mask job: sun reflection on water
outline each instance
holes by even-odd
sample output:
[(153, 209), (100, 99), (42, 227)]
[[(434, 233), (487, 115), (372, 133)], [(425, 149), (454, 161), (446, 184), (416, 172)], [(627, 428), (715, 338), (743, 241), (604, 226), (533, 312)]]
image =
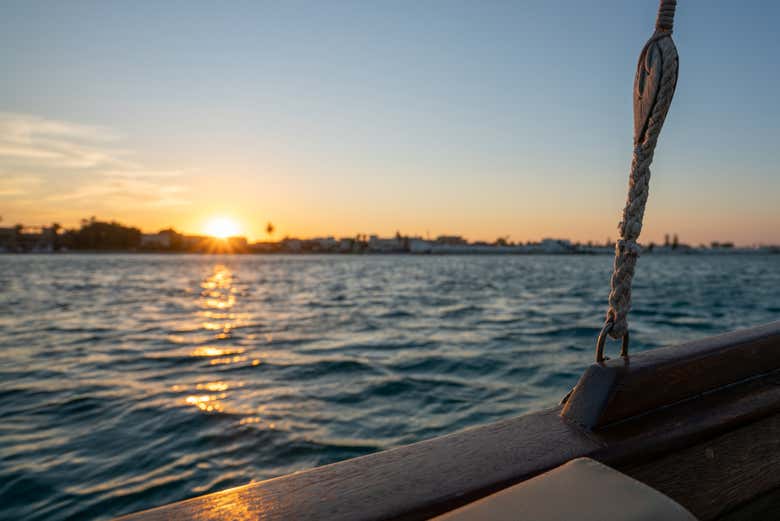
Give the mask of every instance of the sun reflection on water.
[(234, 357), (229, 357), (215, 358), (210, 360), (210, 365), (218, 365), (236, 363), (245, 362), (248, 358), (245, 356), (232, 356)]
[(197, 384), (196, 389), (201, 390), (205, 390), (213, 392), (221, 392), (225, 391), (229, 389), (229, 385), (225, 382), (221, 381), (214, 382), (210, 382), (201, 384)]
[[(239, 325), (240, 315), (228, 310), (236, 305), (240, 292), (234, 283), (234, 276), (226, 265), (216, 264), (210, 274), (200, 283), (201, 291), (198, 300), (198, 310), (196, 314), (200, 331), (208, 333), (209, 337), (203, 341), (211, 344), (194, 347), (188, 354), (193, 357), (207, 359), (210, 366), (215, 366), (246, 363), (257, 367), (262, 361), (256, 356), (249, 356), (244, 347), (220, 345), (231, 339), (233, 329)], [(180, 398), (186, 405), (195, 407), (199, 410), (207, 413), (226, 412), (225, 400), (229, 398), (231, 390), (243, 386), (244, 382), (229, 382), (216, 378), (212, 381), (203, 381), (186, 385), (173, 385), (172, 390), (180, 394)], [(259, 416), (251, 416), (259, 411), (243, 411), (247, 416), (239, 422), (242, 426), (262, 422)], [(220, 371), (216, 366), (214, 371)], [(231, 413), (238, 412), (231, 409)]]
[(215, 309), (228, 309), (232, 307), (235, 303), (235, 299), (232, 294), (226, 298), (222, 298), (221, 294), (219, 298), (207, 298), (206, 303), (207, 307)]
[(195, 349), (191, 352), (191, 356), (196, 357), (219, 357), (244, 354), (245, 348), (221, 348), (213, 346), (203, 346)]
[(223, 405), (218, 401), (227, 397), (227, 393), (222, 393), (218, 395), (191, 395), (186, 397), (185, 403), (198, 407), (200, 410), (208, 412), (221, 412), (224, 410)]

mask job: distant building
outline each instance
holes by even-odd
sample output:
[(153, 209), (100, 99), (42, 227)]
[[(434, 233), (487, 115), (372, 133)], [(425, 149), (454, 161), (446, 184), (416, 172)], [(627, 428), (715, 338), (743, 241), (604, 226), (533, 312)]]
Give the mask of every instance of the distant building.
[(186, 251), (197, 251), (195, 252), (209, 251), (209, 246), (213, 240), (211, 237), (203, 236), (188, 236), (184, 235), (186, 236), (182, 236), (181, 241), (182, 249)]
[(563, 239), (558, 239), (544, 238), (539, 245), (539, 247), (542, 253), (566, 253), (570, 252), (574, 250), (574, 248), (569, 240)]
[(460, 236), (452, 236), (442, 235), (437, 237), (435, 242), (440, 244), (453, 245), (464, 245), (468, 244), (467, 240)]
[(256, 253), (270, 253), (278, 251), (279, 247), (278, 243), (274, 242), (258, 242), (254, 243), (249, 247), (249, 251)]
[[(139, 245), (141, 249), (162, 250), (169, 250), (180, 251), (184, 249), (189, 249), (185, 245), (185, 237), (171, 228), (161, 230), (155, 234), (142, 234), (140, 238), (140, 243)], [(199, 236), (197, 239), (201, 239)]]
[(341, 253), (349, 253), (355, 251), (356, 247), (356, 243), (355, 239), (351, 238), (340, 238), (338, 242), (338, 251)]
[(332, 236), (330, 236), (323, 238), (319, 238), (313, 239), (313, 251), (326, 252), (336, 251), (339, 245), (338, 241)]
[(380, 238), (376, 235), (371, 235), (368, 242), (368, 251), (375, 253), (387, 253), (400, 252), (404, 251), (403, 239), (399, 237), (384, 239)]
[(409, 241), (409, 249), (410, 253), (432, 253), (433, 248), (434, 244), (431, 242), (423, 239), (415, 238), (410, 240)]
[(141, 234), (140, 247), (147, 249), (164, 249), (166, 250), (171, 248), (171, 238), (169, 233), (159, 232), (154, 234)]
[(4, 227), (0, 228), (0, 252), (52, 252), (60, 248), (59, 237), (59, 225), (45, 226), (24, 226), (18, 225), (13, 227)]
[(301, 251), (301, 240), (297, 239), (292, 239), (286, 238), (281, 241), (282, 250), (290, 252), (294, 252), (296, 253)]

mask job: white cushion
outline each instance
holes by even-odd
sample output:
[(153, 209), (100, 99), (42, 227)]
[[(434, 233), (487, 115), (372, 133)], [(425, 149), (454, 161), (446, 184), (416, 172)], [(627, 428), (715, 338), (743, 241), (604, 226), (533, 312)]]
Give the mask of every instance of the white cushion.
[(620, 521), (696, 521), (695, 517), (675, 501), (652, 488), (620, 472), (589, 458), (579, 458), (529, 480), (508, 488), (435, 518), (436, 521), (517, 521), (521, 520), (548, 521), (556, 520), (597, 521), (615, 520)]

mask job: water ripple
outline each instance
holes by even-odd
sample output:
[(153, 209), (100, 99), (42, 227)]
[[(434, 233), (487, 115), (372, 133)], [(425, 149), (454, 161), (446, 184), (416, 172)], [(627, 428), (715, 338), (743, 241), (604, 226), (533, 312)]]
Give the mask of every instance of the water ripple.
[[(0, 519), (100, 519), (368, 453), (552, 405), (574, 384), (590, 358), (604, 312), (611, 262), (609, 257), (482, 256), (412, 257), (66, 255), (60, 256), (0, 256), (0, 336), (3, 362), (0, 371)], [(776, 256), (644, 256), (637, 271), (632, 316), (632, 346), (639, 350), (774, 320), (780, 315), (780, 257)]]

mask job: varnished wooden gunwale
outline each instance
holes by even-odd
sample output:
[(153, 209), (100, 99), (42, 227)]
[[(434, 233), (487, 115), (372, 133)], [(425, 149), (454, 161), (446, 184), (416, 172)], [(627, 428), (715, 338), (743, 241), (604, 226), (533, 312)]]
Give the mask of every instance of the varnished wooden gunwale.
[[(679, 347), (680, 363), (666, 347), (661, 355), (651, 351), (635, 355), (630, 362), (637, 380), (647, 385), (642, 394), (652, 394), (663, 383), (683, 386), (685, 393), (664, 389), (658, 393), (665, 398), (640, 400), (655, 406), (642, 412), (619, 406), (631, 414), (589, 430), (565, 415), (563, 406), (466, 430), (446, 436), (169, 505), (122, 518), (143, 521), (163, 519), (337, 519), (342, 520), (425, 519), (524, 480), (579, 456), (588, 456), (628, 473), (670, 495), (703, 520), (712, 519), (758, 494), (780, 486), (780, 472), (762, 472), (758, 479), (752, 471), (765, 469), (760, 460), (775, 463), (763, 450), (753, 455), (745, 442), (772, 447), (775, 421), (780, 426), (780, 371), (770, 371), (780, 347), (780, 322), (725, 338), (719, 337)], [(703, 486), (696, 478), (701, 451), (707, 448), (730, 455), (721, 466), (705, 464), (710, 489), (690, 495), (691, 487)], [(694, 385), (679, 379), (688, 374), (698, 374), (694, 361), (718, 370), (718, 375), (708, 375), (705, 385)], [(637, 392), (629, 371), (619, 392)], [(713, 508), (713, 497), (720, 496), (719, 483), (728, 483), (729, 490)], [(767, 367), (742, 355), (748, 353), (769, 359)], [(648, 378), (653, 373), (661, 377), (677, 375), (673, 382)], [(711, 358), (727, 359), (733, 368), (730, 377), (726, 366)], [(673, 465), (675, 479), (665, 479)], [(718, 472), (725, 476), (745, 476), (720, 480)]]
[(626, 359), (620, 358), (593, 365), (586, 370), (566, 402), (563, 413), (568, 418), (588, 428), (595, 429), (730, 385), (780, 369), (780, 321), (761, 326), (740, 330), (683, 344), (641, 352)]

